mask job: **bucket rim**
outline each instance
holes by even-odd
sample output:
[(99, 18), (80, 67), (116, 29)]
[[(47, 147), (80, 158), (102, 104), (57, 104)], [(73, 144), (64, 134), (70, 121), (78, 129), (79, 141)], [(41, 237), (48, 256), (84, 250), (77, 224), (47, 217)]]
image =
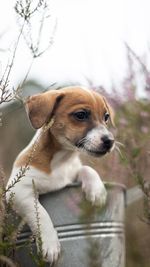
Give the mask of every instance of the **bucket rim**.
[[(107, 190), (109, 190), (113, 189), (118, 188), (124, 192), (125, 193), (127, 189), (127, 188), (124, 184), (116, 182), (111, 182), (103, 181), (104, 184)], [(65, 188), (72, 188), (81, 186), (82, 183), (80, 182), (74, 182), (72, 183), (67, 185)]]

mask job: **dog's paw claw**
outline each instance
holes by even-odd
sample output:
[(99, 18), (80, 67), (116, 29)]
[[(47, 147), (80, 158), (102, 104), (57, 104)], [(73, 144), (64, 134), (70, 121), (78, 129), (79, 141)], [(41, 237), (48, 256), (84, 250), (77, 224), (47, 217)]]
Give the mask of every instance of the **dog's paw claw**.
[(107, 192), (103, 184), (100, 183), (95, 186), (92, 185), (92, 184), (89, 186), (84, 186), (84, 188), (82, 188), (85, 193), (85, 196), (88, 201), (92, 203), (92, 205), (97, 206), (104, 206), (106, 202), (107, 198)]
[(49, 235), (42, 236), (42, 246), (43, 258), (45, 261), (50, 263), (50, 266), (53, 266), (57, 261), (60, 255), (61, 250), (61, 246), (57, 236), (57, 233), (54, 229), (53, 233), (52, 233), (48, 236)]

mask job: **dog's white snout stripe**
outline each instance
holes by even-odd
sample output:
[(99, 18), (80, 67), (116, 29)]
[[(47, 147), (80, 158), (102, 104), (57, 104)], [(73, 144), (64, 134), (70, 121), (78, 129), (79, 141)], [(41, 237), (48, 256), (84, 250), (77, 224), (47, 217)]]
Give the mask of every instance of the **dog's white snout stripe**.
[(108, 130), (105, 126), (101, 125), (97, 127), (88, 132), (87, 137), (86, 135), (86, 139), (85, 148), (90, 149), (98, 148), (100, 144), (103, 144), (104, 142), (104, 139), (107, 139), (107, 141), (105, 141), (106, 144), (106, 142), (108, 143), (109, 142), (110, 149), (111, 147), (112, 146), (114, 142), (114, 138), (112, 133), (108, 131)]

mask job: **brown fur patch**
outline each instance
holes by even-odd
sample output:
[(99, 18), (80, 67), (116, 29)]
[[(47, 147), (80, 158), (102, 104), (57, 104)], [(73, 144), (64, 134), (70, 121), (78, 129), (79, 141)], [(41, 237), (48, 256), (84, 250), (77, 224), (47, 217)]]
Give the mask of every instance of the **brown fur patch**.
[[(28, 164), (29, 160), (30, 162), (30, 165), (44, 172), (49, 173), (51, 172), (50, 165), (50, 163), (52, 159), (54, 154), (61, 149), (61, 145), (55, 140), (54, 136), (51, 135), (50, 131), (45, 132), (47, 133), (42, 133), (38, 141), (38, 144), (36, 149), (34, 153), (33, 152), (33, 157), (32, 157), (31, 157), (32, 153), (33, 149), (33, 146), (32, 146), (26, 151), (19, 156), (16, 161), (15, 164), (16, 167), (20, 167), (25, 165), (25, 164), (29, 165)], [(31, 158), (31, 160), (32, 161), (30, 161), (30, 156)]]
[[(38, 169), (43, 171), (50, 174), (50, 163), (55, 153), (62, 149), (67, 149), (64, 143), (59, 144), (58, 140), (62, 139), (67, 140), (73, 145), (79, 140), (83, 138), (90, 129), (99, 125), (99, 123), (104, 123), (104, 113), (107, 111), (111, 113), (111, 110), (105, 99), (99, 94), (95, 92), (91, 91), (85, 90), (79, 87), (72, 87), (64, 88), (57, 91), (55, 90), (49, 91), (42, 94), (37, 95), (30, 98), (27, 103), (28, 114), (32, 124), (35, 128), (39, 128), (53, 116), (54, 120), (54, 124), (52, 125), (51, 129), (41, 135), (38, 141), (38, 145), (30, 164)], [(90, 119), (86, 121), (79, 122), (69, 115), (73, 112), (82, 109), (87, 109), (91, 111)], [(29, 147), (29, 149), (19, 156), (15, 164), (17, 166), (22, 166), (27, 163), (32, 152), (32, 147)], [(59, 99), (58, 104), (57, 99)]]
[(32, 125), (35, 129), (41, 128), (44, 124), (46, 122), (47, 122), (54, 113), (57, 107), (57, 105), (60, 101), (63, 96), (63, 94), (57, 93), (59, 92), (55, 90), (51, 90), (51, 91), (43, 93), (44, 94), (39, 94), (29, 97), (26, 103), (26, 110), (27, 112)]

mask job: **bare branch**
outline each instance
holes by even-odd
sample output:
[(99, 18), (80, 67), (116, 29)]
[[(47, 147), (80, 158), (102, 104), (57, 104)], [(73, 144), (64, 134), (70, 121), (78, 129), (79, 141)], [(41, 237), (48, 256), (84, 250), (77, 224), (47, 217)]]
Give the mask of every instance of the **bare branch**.
[(11, 92), (10, 89), (6, 89), (8, 88), (9, 80), (10, 75), (14, 64), (14, 62), (16, 55), (17, 50), (21, 36), (23, 31), (24, 26), (24, 22), (22, 26), (22, 27), (18, 36), (14, 49), (11, 61), (10, 60), (10, 64), (9, 61), (7, 65), (0, 81), (0, 104), (12, 101), (15, 98), (14, 93), (15, 92)]

